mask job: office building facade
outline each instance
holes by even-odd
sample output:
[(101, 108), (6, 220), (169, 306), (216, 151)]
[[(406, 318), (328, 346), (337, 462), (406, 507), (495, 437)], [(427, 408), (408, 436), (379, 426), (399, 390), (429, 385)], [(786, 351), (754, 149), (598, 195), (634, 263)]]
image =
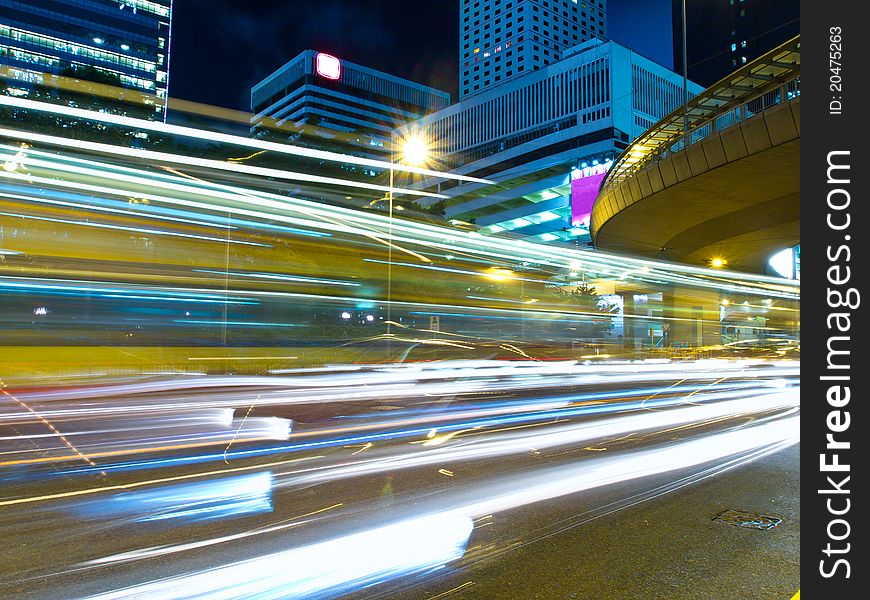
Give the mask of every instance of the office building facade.
[(558, 61), (565, 50), (591, 39), (607, 39), (607, 0), (461, 0), (459, 22), (460, 33), (459, 46), (460, 99), (480, 92), (492, 86), (520, 77), (529, 72), (544, 68)]
[(147, 103), (154, 106), (153, 117), (163, 120), (165, 116), (169, 77), (172, 0), (0, 0), (0, 72), (7, 87), (7, 93), (28, 95), (35, 86), (52, 85), (51, 75), (77, 77), (91, 68), (108, 80), (151, 97)]
[(333, 149), (369, 158), (390, 160), (391, 131), (402, 124), (417, 120), (427, 114), (444, 108), (450, 104), (450, 95), (442, 91), (312, 50), (306, 50), (254, 86), (251, 91), (252, 128), (254, 132), (266, 126), (291, 132), (309, 129), (312, 136), (319, 136)]
[(682, 74), (683, 60), (682, 10), (684, 3), (686, 8), (686, 23), (687, 69), (689, 78), (705, 87), (710, 86), (741, 66), (751, 61), (800, 33), (800, 0), (693, 0), (685, 3), (681, 0), (672, 0), (673, 42), (675, 72)]
[[(616, 43), (591, 40), (565, 52), (565, 58), (556, 63), (470, 97), (394, 132), (396, 138), (419, 135), (428, 140), (432, 156), (431, 167), (495, 181), (496, 185), (449, 181), (439, 186), (430, 180), (419, 183), (423, 189), (437, 189), (450, 196), (446, 210), (448, 218), (473, 222), (484, 233), (510, 233), (540, 240), (582, 243), (588, 240), (589, 212), (607, 168), (627, 146), (630, 141), (683, 103), (682, 76)], [(690, 82), (690, 98), (702, 89)]]

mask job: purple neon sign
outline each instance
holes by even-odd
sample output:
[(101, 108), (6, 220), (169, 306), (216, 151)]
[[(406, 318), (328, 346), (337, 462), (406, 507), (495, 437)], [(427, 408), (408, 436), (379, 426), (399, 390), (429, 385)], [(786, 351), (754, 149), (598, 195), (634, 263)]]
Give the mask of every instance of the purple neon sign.
[(592, 207), (597, 196), (602, 181), (606, 174), (607, 168), (603, 165), (597, 165), (573, 170), (571, 176), (571, 200), (572, 226), (580, 226), (589, 227)]

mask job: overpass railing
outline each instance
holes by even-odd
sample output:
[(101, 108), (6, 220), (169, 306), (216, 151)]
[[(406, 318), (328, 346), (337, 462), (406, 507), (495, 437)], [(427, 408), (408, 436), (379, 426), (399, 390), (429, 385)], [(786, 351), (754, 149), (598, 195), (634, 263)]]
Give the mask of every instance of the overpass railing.
[(730, 74), (663, 118), (640, 136), (626, 148), (609, 171), (600, 188), (603, 193), (616, 187), (650, 164), (700, 141), (716, 132), (762, 112), (768, 107), (785, 102), (800, 95), (800, 36), (796, 36)]

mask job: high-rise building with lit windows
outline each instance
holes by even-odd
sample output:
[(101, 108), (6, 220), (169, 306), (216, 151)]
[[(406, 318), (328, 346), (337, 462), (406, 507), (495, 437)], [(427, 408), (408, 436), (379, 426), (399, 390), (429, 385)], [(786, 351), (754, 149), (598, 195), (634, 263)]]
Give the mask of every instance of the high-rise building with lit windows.
[[(446, 194), (446, 216), (455, 220), (472, 222), (484, 233), (508, 234), (537, 241), (589, 242), (590, 212), (601, 182), (612, 163), (635, 138), (683, 103), (683, 79), (667, 68), (619, 44), (593, 39), (565, 51), (560, 61), (472, 96), (395, 131), (394, 138), (422, 137), (428, 143), (432, 166), (451, 172), (492, 181), (495, 185), (457, 181), (440, 182), (434, 179), (419, 181), (417, 188)], [(696, 84), (687, 82), (690, 99), (703, 89)]]
[(800, 0), (672, 0), (674, 70), (682, 75), (683, 60), (682, 9), (686, 8), (687, 69), (689, 78), (706, 87), (713, 84), (730, 73), (800, 33)]
[(8, 94), (29, 95), (35, 86), (52, 86), (51, 75), (66, 75), (75, 77), (92, 69), (104, 79), (152, 97), (147, 103), (154, 106), (153, 118), (164, 119), (168, 86), (172, 0), (0, 0), (0, 73)]
[(461, 0), (459, 17), (459, 84), (460, 98), (475, 94), (487, 88), (548, 66), (559, 60), (565, 50), (593, 38), (607, 39), (607, 0)]

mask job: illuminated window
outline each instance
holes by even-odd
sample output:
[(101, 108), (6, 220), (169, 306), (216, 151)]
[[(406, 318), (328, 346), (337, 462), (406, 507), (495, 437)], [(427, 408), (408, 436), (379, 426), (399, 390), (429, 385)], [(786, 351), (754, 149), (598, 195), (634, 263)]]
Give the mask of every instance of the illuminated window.
[[(152, 73), (157, 69), (154, 62), (131, 57), (99, 48), (71, 42), (58, 38), (15, 28), (0, 24), (0, 39), (6, 38), (55, 52), (66, 52), (73, 55), (92, 59), (108, 65), (135, 69)], [(105, 41), (100, 38), (94, 38), (99, 39), (101, 44)]]

